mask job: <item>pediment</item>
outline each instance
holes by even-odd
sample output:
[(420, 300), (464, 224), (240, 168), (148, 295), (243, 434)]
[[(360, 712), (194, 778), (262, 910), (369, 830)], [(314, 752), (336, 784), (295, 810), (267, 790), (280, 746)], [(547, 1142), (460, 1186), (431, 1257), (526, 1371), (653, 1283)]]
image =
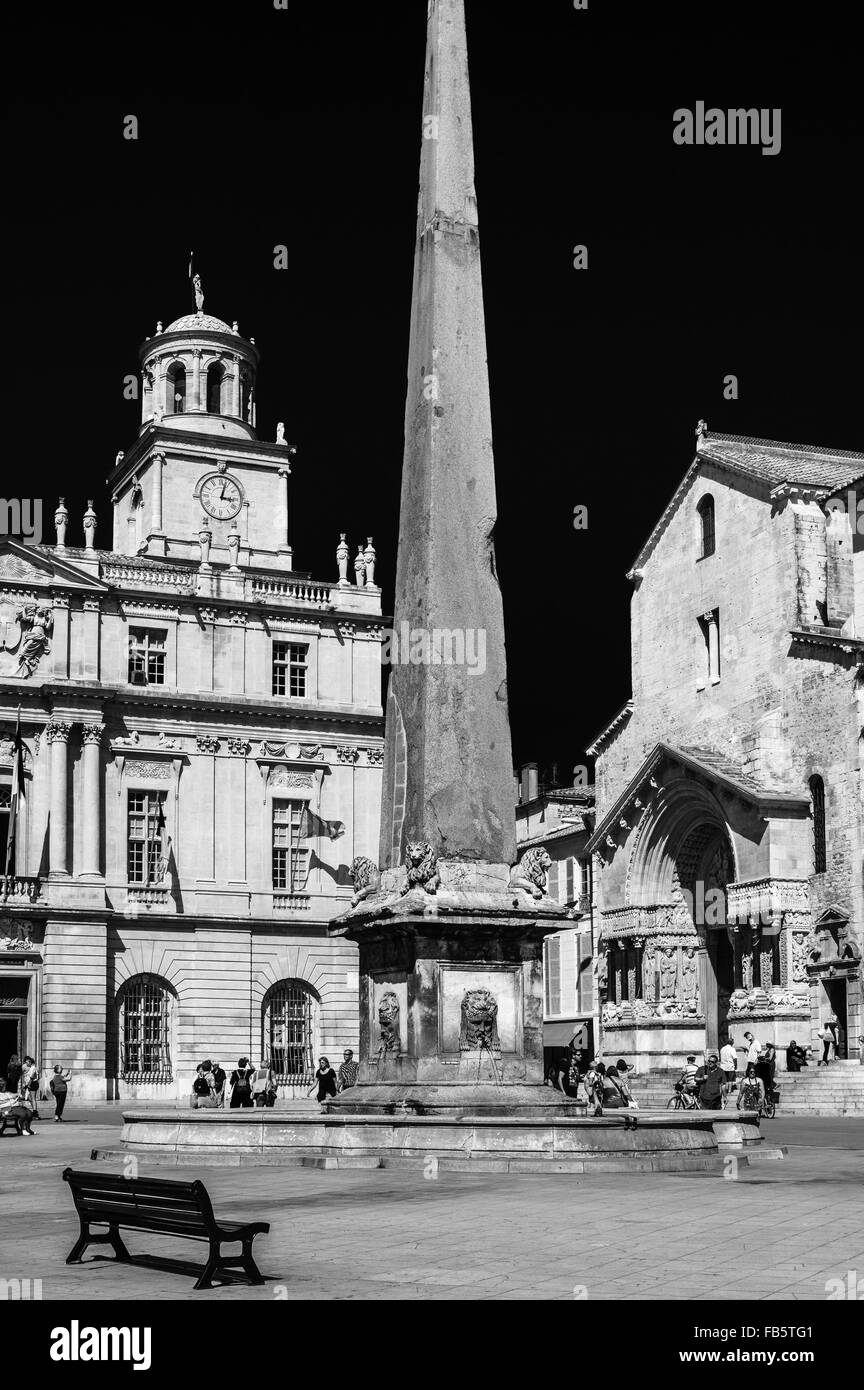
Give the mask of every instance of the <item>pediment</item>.
[(821, 912), (814, 922), (814, 931), (848, 926), (849, 914), (836, 905), (830, 904)]
[(10, 539), (0, 541), (0, 586), (31, 589), (57, 587), (94, 592), (107, 592), (107, 586), (97, 578), (56, 555), (46, 553)]

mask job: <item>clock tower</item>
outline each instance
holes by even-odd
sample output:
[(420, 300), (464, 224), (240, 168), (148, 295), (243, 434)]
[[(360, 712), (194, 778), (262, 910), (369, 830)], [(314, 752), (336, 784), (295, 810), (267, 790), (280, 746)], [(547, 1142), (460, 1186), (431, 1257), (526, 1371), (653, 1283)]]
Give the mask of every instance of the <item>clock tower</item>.
[(289, 509), (290, 449), (280, 424), (274, 443), (260, 442), (256, 430), (256, 382), (259, 354), (254, 342), (241, 337), (237, 327), (203, 312), (203, 294), (196, 276), (196, 312), (182, 316), (146, 340), (140, 349), (142, 418), (137, 440), (129, 451), (118, 455), (110, 480), (114, 517), (113, 546), (114, 552), (192, 562), (204, 572), (226, 580), (244, 568), (292, 571)]

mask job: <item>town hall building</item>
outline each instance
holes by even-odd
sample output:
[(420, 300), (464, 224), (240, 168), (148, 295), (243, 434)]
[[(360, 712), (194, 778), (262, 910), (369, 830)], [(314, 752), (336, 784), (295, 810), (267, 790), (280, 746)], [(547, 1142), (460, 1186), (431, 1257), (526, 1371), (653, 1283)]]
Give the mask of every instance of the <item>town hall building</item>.
[(632, 1055), (641, 1071), (679, 1065), (687, 1054), (718, 1048), (728, 1033), (740, 1048), (745, 1030), (783, 1050), (791, 1040), (816, 1047), (819, 1028), (836, 1019), (840, 1056), (855, 1055), (864, 1026), (861, 976), (864, 906), (864, 454), (708, 433), (700, 421), (696, 456), (629, 572), (632, 583), (632, 696), (588, 751), (596, 758), (596, 826), (588, 848), (594, 853), (600, 925), (603, 1046), (607, 1056)]
[[(279, 425), (276, 442), (260, 441), (255, 429), (258, 350), (231, 325), (204, 312), (199, 282), (196, 311), (160, 328), (141, 348), (142, 420), (136, 441), (118, 457), (110, 479), (114, 529), (110, 549), (96, 546), (96, 511), (71, 519), (62, 499), (55, 514), (56, 544), (0, 542), (0, 851), (14, 819), (14, 846), (0, 896), (0, 1072), (13, 1052), (33, 1054), (43, 1073), (57, 1064), (72, 1070), (71, 1094), (95, 1098), (165, 1098), (187, 1095), (197, 1064), (207, 1057), (230, 1069), (241, 1055), (273, 1067), (285, 1095), (310, 1087), (318, 1055), (357, 1046), (357, 961), (353, 944), (327, 938), (326, 925), (351, 903), (353, 859), (377, 854), (383, 750), (380, 598), (373, 541), (363, 531), (356, 556), (339, 538), (331, 578), (318, 580), (294, 568), (290, 490), (292, 451)], [(15, 802), (16, 723), (20, 707), (24, 794)]]

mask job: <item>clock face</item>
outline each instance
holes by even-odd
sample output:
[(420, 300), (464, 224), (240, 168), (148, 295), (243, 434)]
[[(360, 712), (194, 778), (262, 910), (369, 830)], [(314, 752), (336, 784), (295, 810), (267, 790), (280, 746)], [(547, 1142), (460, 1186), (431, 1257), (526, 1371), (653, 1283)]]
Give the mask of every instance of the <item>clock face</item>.
[(221, 520), (231, 519), (239, 513), (242, 505), (242, 494), (239, 484), (227, 474), (217, 474), (207, 478), (201, 486), (200, 499), (204, 509), (211, 517)]

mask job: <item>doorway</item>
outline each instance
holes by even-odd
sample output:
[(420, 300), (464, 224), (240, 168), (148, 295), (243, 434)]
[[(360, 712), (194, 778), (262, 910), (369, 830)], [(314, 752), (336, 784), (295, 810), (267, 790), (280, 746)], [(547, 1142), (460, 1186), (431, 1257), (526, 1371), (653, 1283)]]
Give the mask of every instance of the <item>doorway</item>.
[(847, 983), (845, 979), (823, 980), (823, 986), (828, 997), (829, 1011), (824, 1021), (831, 1015), (835, 1016), (838, 1022), (838, 1042), (836, 1050), (836, 1056), (838, 1060), (848, 1058)]
[(20, 1058), (24, 1044), (24, 1026), (25, 1017), (21, 1015), (12, 1015), (4, 1011), (0, 1016), (0, 1080), (5, 1084), (6, 1071), (10, 1058), (17, 1053)]

